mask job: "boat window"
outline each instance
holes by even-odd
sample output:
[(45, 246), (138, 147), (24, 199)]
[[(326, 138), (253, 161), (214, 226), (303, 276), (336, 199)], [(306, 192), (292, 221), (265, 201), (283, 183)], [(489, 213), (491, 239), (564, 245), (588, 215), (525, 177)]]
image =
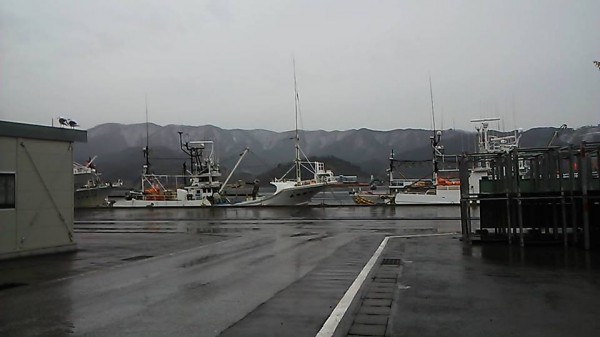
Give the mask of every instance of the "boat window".
[(15, 208), (15, 173), (0, 173), (0, 209), (10, 209)]

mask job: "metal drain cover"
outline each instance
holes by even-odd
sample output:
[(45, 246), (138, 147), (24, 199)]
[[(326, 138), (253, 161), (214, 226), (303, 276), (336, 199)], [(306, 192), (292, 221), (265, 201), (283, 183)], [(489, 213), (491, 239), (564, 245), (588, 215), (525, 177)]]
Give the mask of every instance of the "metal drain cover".
[(382, 259), (381, 265), (391, 265), (400, 266), (401, 264), (401, 259), (397, 258), (386, 258)]

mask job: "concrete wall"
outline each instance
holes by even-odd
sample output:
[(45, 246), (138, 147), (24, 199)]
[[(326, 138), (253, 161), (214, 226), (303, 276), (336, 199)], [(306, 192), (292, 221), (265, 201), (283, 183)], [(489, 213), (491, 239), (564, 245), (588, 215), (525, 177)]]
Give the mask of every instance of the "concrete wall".
[(74, 213), (73, 207), (74, 199), (72, 166), (73, 160), (73, 152), (72, 143), (65, 141), (57, 141), (4, 137), (0, 137), (0, 172), (16, 172), (16, 187), (15, 209), (0, 209), (0, 259), (23, 255), (76, 249), (72, 236)]

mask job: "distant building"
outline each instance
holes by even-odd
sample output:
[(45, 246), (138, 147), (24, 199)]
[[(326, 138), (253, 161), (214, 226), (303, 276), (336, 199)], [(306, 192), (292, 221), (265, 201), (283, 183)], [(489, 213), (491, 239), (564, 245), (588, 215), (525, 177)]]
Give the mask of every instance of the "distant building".
[(20, 256), (67, 251), (76, 249), (73, 236), (74, 206), (73, 142), (87, 142), (87, 132), (70, 128), (59, 128), (0, 121), (0, 260)]

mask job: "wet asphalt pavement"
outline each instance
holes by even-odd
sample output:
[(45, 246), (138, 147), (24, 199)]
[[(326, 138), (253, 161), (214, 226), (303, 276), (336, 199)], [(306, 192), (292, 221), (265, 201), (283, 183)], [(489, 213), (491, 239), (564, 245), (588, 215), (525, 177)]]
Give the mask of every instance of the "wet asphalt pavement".
[(524, 249), (495, 244), (479, 246), (465, 246), (453, 243), (451, 238), (432, 237), (403, 241), (402, 254), (405, 264), (400, 278), (402, 286), (398, 293), (393, 310), (393, 326), (390, 332), (395, 336), (598, 336), (600, 329), (600, 271), (600, 257), (597, 252), (590, 253), (575, 249), (565, 250), (561, 247), (531, 247)]
[[(261, 208), (105, 210), (77, 212), (75, 229), (79, 252), (0, 262), (0, 336), (315, 336), (329, 315), (386, 235), (452, 233), (461, 230), (455, 207), (337, 207), (308, 207), (304, 208)], [(600, 314), (596, 304), (600, 298), (598, 258), (594, 254), (544, 247), (525, 250), (497, 245), (465, 247), (455, 236), (392, 239), (388, 253), (401, 260), (384, 331), (390, 336), (452, 336), (563, 335), (594, 336), (600, 327), (593, 318)], [(360, 305), (348, 315), (356, 315)]]

